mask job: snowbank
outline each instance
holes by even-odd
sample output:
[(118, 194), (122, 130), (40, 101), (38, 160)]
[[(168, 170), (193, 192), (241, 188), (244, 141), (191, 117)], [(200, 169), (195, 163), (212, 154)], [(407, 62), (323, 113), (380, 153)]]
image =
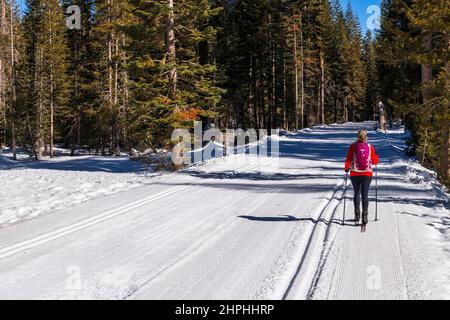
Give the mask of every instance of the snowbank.
[(0, 206), (0, 225), (16, 222), (23, 219), (28, 219), (58, 209), (71, 206), (75, 204), (87, 201), (96, 197), (119, 192), (141, 185), (150, 173), (141, 165), (126, 158), (116, 157), (111, 158), (90, 156), (76, 157), (59, 157), (38, 162), (34, 161), (13, 161), (4, 156), (0, 156)]

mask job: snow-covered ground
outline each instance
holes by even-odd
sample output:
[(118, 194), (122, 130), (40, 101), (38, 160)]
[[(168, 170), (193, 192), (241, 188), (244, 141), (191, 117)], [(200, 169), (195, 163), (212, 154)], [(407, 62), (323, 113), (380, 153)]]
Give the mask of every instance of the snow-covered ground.
[(90, 156), (84, 156), (76, 157), (64, 156), (37, 162), (27, 160), (23, 155), (19, 155), (20, 162), (16, 163), (10, 160), (11, 155), (8, 149), (0, 155), (0, 216), (0, 226), (6, 224), (48, 213), (57, 209), (69, 207), (103, 195), (120, 192), (146, 183), (151, 173), (137, 162), (131, 161), (126, 158), (114, 158)]
[[(0, 220), (3, 224), (0, 230), (0, 298), (139, 299), (382, 299), (450, 299), (450, 197), (430, 172), (413, 160), (404, 158), (402, 151), (406, 136), (401, 129), (385, 133), (374, 130), (374, 123), (366, 122), (315, 128), (279, 137), (280, 149), (279, 157), (252, 157), (236, 155), (193, 166), (182, 172), (158, 175), (150, 174), (138, 164), (123, 158), (82, 157), (73, 159), (61, 157), (51, 161), (14, 163), (0, 157)], [(362, 233), (352, 221), (351, 185), (344, 186), (343, 163), (348, 146), (354, 139), (357, 128), (368, 127), (370, 139), (381, 157), (378, 178), (378, 221), (374, 222), (374, 202), (371, 203), (367, 233)], [(344, 190), (347, 190), (347, 216), (343, 226)], [(374, 187), (370, 195), (374, 199)]]

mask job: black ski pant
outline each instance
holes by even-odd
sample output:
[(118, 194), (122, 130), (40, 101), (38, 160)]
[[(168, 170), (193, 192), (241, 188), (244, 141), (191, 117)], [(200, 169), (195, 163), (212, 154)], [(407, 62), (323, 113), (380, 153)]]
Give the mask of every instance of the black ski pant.
[(368, 219), (367, 217), (368, 211), (369, 201), (368, 197), (370, 185), (373, 177), (367, 176), (355, 176), (350, 178), (354, 189), (354, 206), (356, 215), (359, 216), (360, 210), (360, 203), (362, 198), (362, 209), (363, 215), (362, 219), (364, 224), (366, 224)]

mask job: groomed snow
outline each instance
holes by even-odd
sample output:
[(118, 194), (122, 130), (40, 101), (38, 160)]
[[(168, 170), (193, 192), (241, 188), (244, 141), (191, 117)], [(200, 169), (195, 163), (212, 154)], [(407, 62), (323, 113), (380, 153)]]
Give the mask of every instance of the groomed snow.
[(137, 162), (130, 161), (126, 157), (116, 158), (85, 156), (74, 157), (64, 156), (37, 162), (27, 160), (23, 155), (19, 155), (21, 161), (17, 163), (10, 160), (11, 156), (10, 150), (5, 150), (0, 157), (0, 208), (0, 225), (16, 222), (20, 220), (32, 218), (61, 208), (70, 207), (97, 197), (122, 191), (141, 185), (146, 182), (151, 174)]
[[(252, 157), (237, 155), (212, 160), (176, 173), (155, 175), (125, 158), (106, 158), (89, 156), (77, 158), (63, 157), (38, 163), (27, 161), (9, 162), (7, 152), (0, 159), (1, 196), (0, 217), (0, 298), (13, 299), (355, 299), (450, 299), (450, 203), (448, 192), (436, 181), (434, 172), (425, 169), (413, 159), (406, 159), (402, 152), (407, 134), (400, 128), (384, 133), (376, 130), (373, 122), (317, 127), (275, 139), (280, 143), (280, 157)], [(374, 222), (374, 183), (372, 187), (368, 229), (364, 234), (352, 221), (351, 185), (344, 186), (343, 163), (347, 149), (359, 128), (369, 128), (369, 137), (381, 157), (378, 180), (378, 221)], [(348, 191), (346, 221), (342, 226), (344, 190)]]

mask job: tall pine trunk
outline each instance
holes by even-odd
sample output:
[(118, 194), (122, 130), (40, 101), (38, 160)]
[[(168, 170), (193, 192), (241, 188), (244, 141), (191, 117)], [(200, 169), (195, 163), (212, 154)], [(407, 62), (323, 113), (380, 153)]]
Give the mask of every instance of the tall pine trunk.
[[(3, 121), (3, 125), (6, 124), (6, 117), (5, 106), (6, 108), (5, 99), (5, 93), (3, 79), (4, 78), (3, 73), (3, 61), (0, 57), (0, 109), (2, 118), (0, 121)], [(6, 144), (6, 131), (4, 127), (2, 127), (2, 132), (3, 130), (4, 135), (3, 139), (0, 144), (0, 149), (4, 148), (3, 147), (3, 144)]]
[(251, 58), (251, 66), (252, 74), (251, 78), (252, 88), (252, 98), (253, 112), (253, 116), (254, 126), (259, 129), (258, 116), (258, 112), (257, 95), (258, 97), (257, 90), (257, 84), (256, 63), (256, 58), (252, 53)]
[[(49, 61), (50, 67), (50, 135), (49, 139), (50, 145), (50, 157), (53, 158), (54, 154), (54, 100), (54, 78), (53, 61)], [(49, 36), (49, 40), (50, 50), (51, 50), (53, 42), (52, 26), (52, 22), (50, 22)], [(51, 6), (49, 14), (50, 18), (52, 18), (52, 15)]]
[(299, 14), (300, 35), (300, 101), (301, 123), (300, 127), (303, 128), (305, 123), (304, 118), (304, 103), (305, 99), (304, 78), (304, 53), (303, 32), (303, 25), (301, 11)]
[(324, 96), (325, 94), (324, 89), (325, 83), (325, 79), (324, 60), (323, 53), (321, 50), (320, 55), (320, 91), (319, 95), (320, 99), (321, 119), (321, 124), (324, 125), (325, 123), (325, 105)]
[[(276, 97), (276, 49), (275, 40), (273, 40), (272, 43), (272, 56), (271, 77), (272, 75), (271, 81), (272, 79), (271, 88), (271, 126), (267, 129), (271, 130), (273, 128), (277, 127), (277, 118)], [(272, 135), (272, 131), (270, 131), (271, 133)]]
[[(5, 110), (6, 106), (5, 94), (4, 75), (4, 69), (3, 65), (4, 61), (2, 56), (0, 56), (0, 112), (2, 113), (2, 117), (1, 121), (3, 121), (3, 125), (7, 124), (6, 123), (6, 114)], [(0, 35), (5, 35), (6, 31), (6, 4), (5, 0), (0, 0)], [(1, 128), (4, 134), (3, 140), (0, 144), (0, 150), (3, 146), (3, 144), (6, 144), (6, 131), (4, 127)]]
[(38, 45), (37, 54), (37, 65), (38, 65), (36, 78), (38, 78), (37, 83), (38, 87), (37, 91), (38, 93), (37, 120), (38, 124), (37, 125), (37, 133), (35, 136), (35, 152), (37, 160), (41, 160), (43, 156), (43, 147), (42, 149), (43, 143), (43, 114), (44, 110), (43, 103), (44, 105), (43, 98), (43, 68), (42, 63), (43, 65), (43, 59), (42, 48)]
[(282, 124), (283, 129), (288, 130), (289, 128), (289, 126), (287, 122), (287, 91), (286, 72), (286, 60), (284, 56), (283, 54), (283, 56), (283, 101), (283, 126)]
[[(119, 153), (119, 132), (117, 111), (118, 99), (118, 89), (119, 67), (119, 62), (116, 57), (114, 64), (114, 88), (113, 93), (114, 91), (113, 102), (113, 139), (112, 143), (113, 153)], [(114, 53), (117, 58), (119, 51), (119, 38), (118, 34), (115, 34), (115, 38)]]
[(177, 87), (177, 70), (176, 63), (175, 30), (174, 4), (174, 0), (168, 0), (168, 6), (169, 12), (167, 20), (166, 32), (167, 44), (167, 50), (166, 55), (167, 53), (168, 61), (170, 66), (169, 75), (169, 86), (168, 90), (170, 99), (175, 99), (176, 95)]
[[(128, 121), (129, 123), (129, 104), (128, 77), (128, 73), (126, 67), (123, 70), (123, 96), (122, 96), (124, 116), (124, 140), (127, 145), (128, 153), (131, 157), (133, 155), (132, 148), (132, 143), (129, 134)], [(123, 59), (122, 61), (124, 66), (128, 65), (127, 64), (127, 55), (125, 49), (122, 51)], [(125, 34), (122, 34), (122, 47), (125, 48), (126, 46), (126, 38)]]
[(338, 122), (338, 112), (339, 108), (338, 103), (338, 92), (337, 89), (334, 95), (334, 115), (333, 122), (336, 123)]
[(252, 112), (255, 108), (254, 103), (254, 94), (253, 89), (254, 91), (253, 84), (253, 74), (254, 74), (253, 70), (252, 55), (250, 55), (249, 70), (249, 84), (248, 103), (248, 112), (250, 116), (255, 113)]
[(14, 32), (14, 0), (10, 0), (10, 44), (11, 66), (11, 91), (12, 95), (11, 100), (11, 145), (13, 153), (13, 160), (17, 160), (16, 141), (16, 130), (15, 126), (16, 116), (15, 108), (16, 100), (16, 90), (15, 67), (15, 55)]
[[(112, 20), (111, 22), (112, 10), (112, 1), (108, 0), (108, 9), (107, 9), (109, 13), (108, 18), (108, 24), (110, 28), (108, 35), (108, 102), (109, 122), (108, 135), (109, 135), (108, 139), (109, 155), (112, 155), (113, 126), (113, 116), (114, 118), (113, 109), (113, 98), (114, 100), (113, 93), (113, 61), (112, 57), (113, 53), (113, 36), (114, 38), (113, 29), (111, 26)], [(102, 139), (102, 156), (104, 153), (104, 142)]]
[(344, 120), (343, 118), (344, 123), (347, 123), (349, 118), (348, 115), (348, 103), (346, 95), (343, 100), (343, 108)]
[(295, 130), (298, 130), (299, 128), (300, 105), (299, 96), (299, 64), (297, 50), (297, 25), (294, 21), (293, 27), (294, 43), (294, 57), (295, 75), (294, 84), (295, 82), (294, 90), (295, 90), (294, 94), (295, 100)]
[[(294, 82), (295, 109), (295, 130), (303, 128), (304, 124), (304, 54), (303, 33), (303, 29), (301, 12), (299, 10), (298, 15), (298, 24), (294, 21), (293, 25), (294, 45), (294, 55), (295, 77)], [(299, 33), (299, 39), (297, 39), (297, 30)], [(300, 54), (298, 51), (298, 45), (300, 45)], [(294, 11), (294, 20), (297, 16)]]

